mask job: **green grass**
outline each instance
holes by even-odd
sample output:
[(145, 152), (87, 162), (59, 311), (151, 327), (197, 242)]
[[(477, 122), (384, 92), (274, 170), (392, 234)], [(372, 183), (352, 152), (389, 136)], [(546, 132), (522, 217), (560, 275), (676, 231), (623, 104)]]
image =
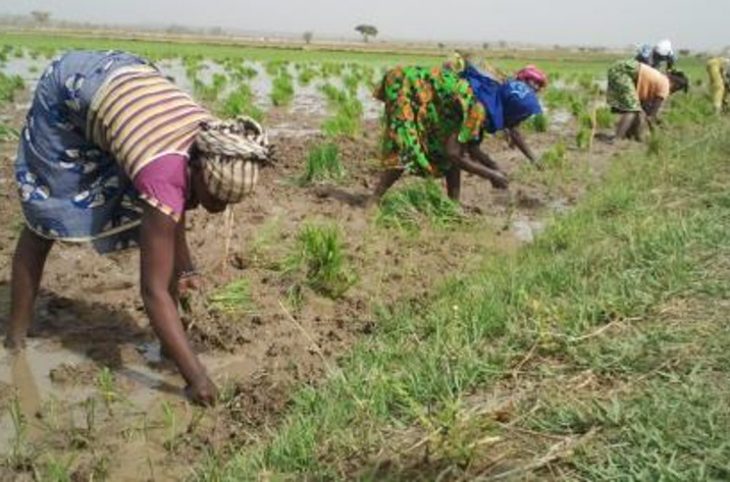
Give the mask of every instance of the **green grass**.
[(343, 179), (345, 175), (344, 167), (340, 159), (340, 155), (338, 146), (330, 141), (322, 144), (315, 145), (310, 151), (305, 166), (305, 170), (300, 179), (300, 184), (309, 184), (314, 182), (331, 181), (339, 181)]
[(209, 297), (210, 306), (212, 309), (227, 313), (235, 313), (248, 311), (252, 308), (253, 303), (250, 291), (250, 285), (247, 279), (239, 279), (225, 286), (214, 293)]
[(462, 219), (458, 204), (452, 201), (445, 195), (444, 190), (436, 181), (427, 179), (417, 181), (407, 186), (391, 190), (383, 198), (380, 203), (378, 219), (379, 223), (386, 226), (401, 227), (409, 229), (417, 229), (424, 221), (436, 226), (447, 226), (458, 222)]
[[(613, 159), (610, 171), (571, 213), (556, 218), (536, 242), (512, 256), (484, 260), (480, 273), (454, 279), (429, 298), (381, 313), (376, 335), (364, 341), (340, 362), (341, 374), (316, 387), (303, 387), (294, 398), (286, 419), (272, 436), (256, 446), (244, 449), (226, 465), (226, 478), (242, 480), (265, 474), (273, 478), (396, 480), (430, 479), (447, 468), (467, 480), (489, 465), (492, 453), (484, 438), (499, 435), (507, 444), (521, 440), (471, 406), (503, 380), (510, 380), (515, 367), (536, 356), (547, 362), (534, 365), (535, 377), (571, 357), (583, 338), (612, 322), (630, 325), (654, 317), (662, 305), (708, 280), (702, 268), (714, 265), (718, 252), (730, 250), (728, 188), (730, 176), (725, 154), (730, 147), (730, 125), (725, 122), (712, 128), (672, 129), (665, 148), (658, 157), (647, 158), (640, 152)], [(608, 416), (614, 422), (602, 450), (586, 459), (571, 459), (587, 480), (614, 480), (662, 480), (721, 480), (726, 479), (727, 450), (730, 431), (721, 389), (702, 397), (713, 385), (688, 381), (688, 373), (673, 379), (672, 357), (662, 359), (670, 364), (644, 370), (650, 385), (625, 402), (623, 410)], [(725, 364), (704, 366), (705, 376), (727, 383), (727, 356), (720, 349)], [(569, 412), (583, 409), (578, 405), (564, 409), (571, 433), (585, 434), (590, 428)], [(696, 336), (699, 352), (715, 342), (712, 337)], [(712, 283), (715, 301), (729, 292)], [(593, 359), (596, 368), (610, 366), (611, 359)], [(556, 425), (545, 415), (546, 430), (555, 430)], [(591, 365), (574, 368), (582, 374)]]
[(295, 252), (289, 256), (287, 263), (289, 272), (303, 272), (306, 285), (319, 294), (335, 299), (341, 297), (352, 285), (356, 280), (348, 265), (345, 253), (345, 247), (341, 231), (336, 225), (316, 225), (310, 224), (304, 226), (298, 233)]

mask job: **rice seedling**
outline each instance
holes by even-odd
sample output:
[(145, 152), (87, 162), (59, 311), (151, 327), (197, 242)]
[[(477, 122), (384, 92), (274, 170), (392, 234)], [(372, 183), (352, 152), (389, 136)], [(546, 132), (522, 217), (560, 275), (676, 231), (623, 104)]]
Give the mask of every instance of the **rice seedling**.
[(15, 99), (16, 93), (24, 88), (24, 80), (19, 76), (8, 76), (1, 72), (0, 73), (0, 103), (11, 102)]
[(271, 77), (278, 77), (284, 75), (288, 75), (288, 70), (289, 62), (282, 60), (276, 60), (267, 62), (264, 66), (266, 73)]
[(283, 73), (274, 78), (272, 85), (272, 90), (270, 96), (273, 106), (288, 106), (293, 100), (295, 91), (292, 79), (288, 74)]
[(163, 423), (167, 433), (167, 439), (162, 445), (170, 452), (175, 452), (179, 443), (179, 440), (177, 430), (178, 429), (177, 416), (174, 409), (168, 401), (164, 401), (161, 405), (163, 418)]
[(196, 78), (193, 82), (193, 89), (195, 97), (204, 102), (211, 104), (217, 100), (219, 95), (224, 89), (228, 81), (227, 77), (223, 74), (217, 73), (213, 75), (211, 84), (209, 85)]
[(340, 229), (335, 225), (314, 225), (310, 224), (304, 226), (299, 232), (294, 253), (289, 256), (287, 263), (289, 272), (303, 271), (306, 285), (319, 294), (335, 299), (340, 297), (355, 283), (355, 278), (346, 262), (344, 243)]
[(11, 127), (4, 124), (0, 123), (0, 141), (2, 142), (13, 141), (19, 139), (20, 133), (15, 129)]
[(594, 117), (590, 114), (586, 112), (582, 112), (579, 118), (579, 122), (578, 131), (576, 135), (576, 146), (580, 149), (589, 149), (591, 146), (593, 141), (594, 127)]
[(226, 71), (230, 77), (234, 82), (242, 82), (256, 78), (258, 76), (258, 72), (255, 68), (248, 65), (242, 62), (232, 61), (225, 66)]
[(220, 114), (225, 117), (235, 117), (241, 115), (247, 115), (261, 122), (264, 117), (264, 111), (254, 104), (254, 94), (248, 84), (239, 84), (234, 91), (231, 92), (222, 103), (222, 105), (219, 109)]
[(343, 76), (343, 85), (346, 91), (351, 95), (357, 95), (358, 90), (361, 80), (356, 74), (352, 74)]
[(286, 303), (288, 307), (291, 311), (296, 312), (300, 311), (304, 304), (304, 295), (301, 284), (297, 283), (293, 283), (286, 291)]
[(305, 171), (300, 179), (300, 184), (309, 184), (313, 182), (332, 181), (339, 181), (344, 177), (345, 171), (340, 158), (338, 146), (331, 142), (316, 145), (310, 150), (305, 167)]
[(91, 439), (93, 435), (95, 430), (96, 416), (96, 399), (93, 397), (88, 397), (84, 400), (83, 405), (85, 420), (86, 427), (85, 427), (87, 439)]
[(115, 378), (109, 367), (104, 367), (97, 376), (96, 381), (96, 385), (98, 392), (105, 404), (107, 410), (110, 415), (112, 415), (112, 406), (116, 401), (120, 399), (120, 395), (116, 387)]
[(532, 116), (525, 124), (528, 130), (534, 132), (543, 133), (548, 130), (549, 122), (548, 117), (543, 113)]
[(551, 109), (562, 108), (569, 104), (575, 95), (572, 92), (566, 89), (555, 87), (548, 87), (542, 97), (545, 104)]
[(40, 480), (52, 482), (72, 482), (73, 478), (72, 477), (71, 469), (75, 459), (74, 455), (64, 460), (58, 459), (52, 455), (50, 455), (48, 460), (45, 465), (43, 472), (44, 472)]
[(603, 129), (608, 129), (613, 127), (614, 121), (614, 116), (609, 107), (598, 107), (595, 114), (596, 122), (597, 127)]
[(565, 144), (563, 141), (559, 141), (544, 153), (541, 159), (542, 162), (547, 168), (561, 170), (567, 165), (567, 152)]
[(321, 77), (327, 79), (333, 77), (337, 77), (341, 76), (344, 69), (344, 64), (340, 63), (330, 62), (324, 62), (320, 65)]
[(244, 312), (250, 310), (253, 304), (248, 280), (244, 279), (239, 279), (225, 286), (210, 296), (209, 300), (211, 308), (226, 313), (231, 313)]
[(328, 104), (328, 109), (334, 114), (324, 121), (322, 127), (323, 132), (329, 137), (346, 136), (355, 137), (360, 131), (363, 112), (363, 106), (357, 95), (345, 90), (340, 90), (330, 84), (325, 84), (320, 87), (320, 91), (324, 94)]
[(417, 228), (424, 220), (436, 226), (446, 226), (460, 221), (462, 218), (458, 204), (448, 198), (439, 184), (431, 179), (423, 179), (404, 187), (387, 193), (381, 201), (379, 210), (378, 221), (381, 225), (412, 229)]
[(303, 86), (307, 86), (311, 84), (311, 82), (319, 76), (319, 72), (313, 68), (308, 66), (304, 68), (299, 72), (298, 79), (299, 85)]
[(33, 466), (33, 456), (31, 447), (27, 439), (28, 423), (25, 414), (23, 414), (18, 397), (16, 395), (11, 401), (8, 410), (13, 429), (13, 436), (7, 462), (14, 470), (21, 471), (29, 471)]
[(196, 80), (199, 73), (203, 68), (203, 55), (189, 55), (184, 57), (183, 58), (183, 65), (185, 68), (187, 78), (192, 81)]

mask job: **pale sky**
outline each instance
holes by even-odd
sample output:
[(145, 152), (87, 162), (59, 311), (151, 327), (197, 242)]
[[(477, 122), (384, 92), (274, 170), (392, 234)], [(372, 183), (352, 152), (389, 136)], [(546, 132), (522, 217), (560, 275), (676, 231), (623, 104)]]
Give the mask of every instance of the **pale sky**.
[(327, 36), (356, 37), (353, 27), (361, 22), (376, 25), (384, 39), (415, 39), (441, 41), (493, 41), (501, 40), (549, 45), (556, 44), (600, 45), (618, 47), (647, 42), (653, 43), (663, 38), (671, 39), (676, 49), (716, 49), (730, 44), (727, 13), (730, 0), (458, 0), (138, 0), (0, 0), (0, 14), (24, 14), (32, 10), (49, 10), (54, 18), (116, 24), (171, 24), (205, 27), (218, 26), (246, 31), (284, 32), (298, 34), (308, 30)]

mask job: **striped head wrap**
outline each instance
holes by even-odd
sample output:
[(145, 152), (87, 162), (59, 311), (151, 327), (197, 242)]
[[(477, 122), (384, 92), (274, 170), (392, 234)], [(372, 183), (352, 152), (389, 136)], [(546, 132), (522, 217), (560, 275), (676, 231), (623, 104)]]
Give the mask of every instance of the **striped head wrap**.
[(244, 197), (252, 192), (258, 180), (260, 164), (270, 161), (271, 151), (267, 136), (260, 124), (248, 117), (242, 116), (230, 121), (203, 122), (195, 141), (195, 148), (199, 162), (201, 163), (204, 181), (211, 195), (220, 200), (230, 204), (242, 201)]

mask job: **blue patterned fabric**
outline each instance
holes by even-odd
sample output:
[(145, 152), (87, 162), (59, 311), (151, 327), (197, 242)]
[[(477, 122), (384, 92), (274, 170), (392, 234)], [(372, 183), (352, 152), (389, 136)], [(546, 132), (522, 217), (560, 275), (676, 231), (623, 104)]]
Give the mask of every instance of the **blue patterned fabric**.
[(130, 181), (114, 159), (87, 140), (86, 131), (87, 113), (95, 93), (114, 70), (120, 67), (147, 63), (143, 59), (121, 52), (70, 52), (52, 63), (43, 74), (38, 84), (22, 133), (15, 165), (15, 173), (26, 223), (36, 233), (47, 238), (71, 241), (91, 241), (98, 252), (107, 252), (127, 247), (136, 240), (141, 213), (138, 196)]
[(506, 128), (514, 127), (531, 116), (542, 113), (542, 109), (536, 94), (528, 85), (521, 81), (511, 80), (502, 83), (481, 72), (472, 65), (467, 65), (461, 75), (469, 82), (476, 96), (488, 112), (485, 128), (488, 132), (493, 134)]

